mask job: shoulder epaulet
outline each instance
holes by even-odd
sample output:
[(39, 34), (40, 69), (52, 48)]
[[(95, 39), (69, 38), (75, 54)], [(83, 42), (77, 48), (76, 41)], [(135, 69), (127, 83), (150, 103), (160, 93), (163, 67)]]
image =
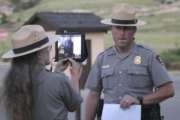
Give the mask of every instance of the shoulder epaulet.
[(112, 51), (113, 47), (108, 47), (110, 48), (107, 48), (102, 52), (98, 55), (103, 55), (109, 53), (107, 54), (112, 53), (113, 49)]
[(104, 52), (107, 52), (112, 50), (113, 49), (112, 45), (111, 47), (105, 49)]
[(156, 53), (155, 52), (155, 50), (151, 48), (141, 44), (137, 44), (138, 47), (146, 50), (150, 52)]

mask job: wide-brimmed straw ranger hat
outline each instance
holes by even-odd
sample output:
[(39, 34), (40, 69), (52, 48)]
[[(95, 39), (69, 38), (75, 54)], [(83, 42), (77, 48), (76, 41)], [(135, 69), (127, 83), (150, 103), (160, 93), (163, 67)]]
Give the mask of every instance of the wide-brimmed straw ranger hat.
[(4, 59), (8, 59), (23, 56), (40, 50), (46, 47), (55, 43), (56, 39), (55, 35), (48, 36), (43, 27), (39, 25), (24, 25), (16, 32), (12, 35), (11, 44), (12, 42), (12, 49), (6, 53), (1, 57)]
[(141, 20), (137, 20), (136, 16), (136, 12), (135, 9), (134, 9), (123, 7), (124, 8), (120, 8), (116, 11), (114, 11), (111, 17), (112, 18), (102, 20), (101, 23), (112, 26), (141, 26), (145, 24), (145, 22)]

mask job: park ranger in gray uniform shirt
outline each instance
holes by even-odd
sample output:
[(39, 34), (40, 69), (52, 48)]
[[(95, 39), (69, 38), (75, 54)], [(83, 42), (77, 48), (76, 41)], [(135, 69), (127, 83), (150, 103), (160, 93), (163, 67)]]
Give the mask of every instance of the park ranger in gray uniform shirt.
[(132, 9), (126, 7), (126, 9), (122, 8), (119, 12), (117, 12), (113, 15), (112, 19), (103, 20), (102, 23), (109, 25), (111, 25), (112, 36), (114, 41), (114, 45), (98, 55), (95, 63), (92, 68), (87, 81), (86, 87), (90, 89), (87, 97), (86, 112), (86, 120), (93, 120), (94, 118), (101, 92), (105, 93), (104, 94), (104, 103), (115, 103), (119, 104), (123, 108), (127, 108), (133, 104), (142, 104), (142, 120), (160, 120), (160, 113), (158, 103), (174, 95), (174, 89), (172, 85), (172, 82), (164, 66), (156, 53), (152, 50), (141, 45), (136, 44), (134, 40), (134, 36), (136, 32), (136, 26), (145, 24), (143, 21), (138, 21), (135, 17), (135, 12), (131, 11)]

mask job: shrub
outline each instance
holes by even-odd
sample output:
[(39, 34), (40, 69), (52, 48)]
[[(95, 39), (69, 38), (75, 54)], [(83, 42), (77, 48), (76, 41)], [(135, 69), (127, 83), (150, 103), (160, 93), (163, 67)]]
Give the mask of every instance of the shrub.
[(180, 48), (175, 48), (177, 49), (174, 49), (162, 52), (161, 55), (160, 55), (163, 61), (168, 68), (172, 68), (173, 70), (172, 65), (174, 66), (176, 63), (176, 67), (179, 66), (180, 66)]

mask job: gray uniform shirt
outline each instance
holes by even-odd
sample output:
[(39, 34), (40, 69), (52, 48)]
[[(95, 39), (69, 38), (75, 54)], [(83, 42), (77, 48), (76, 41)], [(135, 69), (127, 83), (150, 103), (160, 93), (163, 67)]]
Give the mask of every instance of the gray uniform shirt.
[(87, 80), (86, 87), (94, 91), (101, 92), (103, 89), (104, 97), (104, 102), (107, 103), (119, 103), (119, 98), (122, 97), (127, 94), (137, 97), (138, 96), (142, 96), (148, 94), (152, 92), (154, 87), (158, 87), (166, 83), (171, 82), (171, 81), (167, 72), (164, 66), (160, 62), (157, 55), (150, 49), (143, 47), (145, 46), (134, 44), (127, 55), (121, 55), (116, 51), (115, 47), (112, 47), (108, 49), (103, 52), (97, 57), (96, 61), (91, 70)]
[(82, 98), (73, 90), (68, 82), (68, 78), (65, 75), (61, 73), (54, 73), (43, 70), (44, 71), (41, 71), (37, 79), (33, 81), (33, 107), (32, 112), (33, 116), (33, 120), (67, 120), (67, 115), (68, 111), (76, 110), (74, 109), (82, 102)]

